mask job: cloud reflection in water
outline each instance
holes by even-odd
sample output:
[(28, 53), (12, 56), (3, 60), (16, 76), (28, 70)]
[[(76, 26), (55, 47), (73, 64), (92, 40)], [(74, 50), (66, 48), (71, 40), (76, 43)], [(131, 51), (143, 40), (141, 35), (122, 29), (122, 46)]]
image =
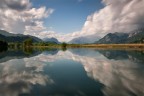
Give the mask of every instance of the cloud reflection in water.
[[(143, 94), (144, 96), (144, 83), (143, 85), (144, 77), (144, 73), (143, 69), (144, 67), (142, 59), (140, 59), (138, 58), (144, 56), (142, 53), (140, 56), (140, 52), (136, 52), (130, 51), (131, 52), (123, 51), (104, 51), (88, 49), (83, 49), (82, 51), (84, 52), (81, 52), (81, 49), (73, 49), (65, 52), (60, 51), (55, 55), (47, 56), (41, 55), (45, 57), (46, 58), (42, 58), (42, 61), (45, 61), (51, 59), (49, 60), (54, 61), (57, 59), (63, 59), (61, 58), (70, 59), (79, 62), (82, 64), (89, 77), (94, 79), (94, 80), (98, 81), (103, 84), (104, 84), (105, 87), (102, 89), (103, 93), (107, 96), (122, 96), (137, 95), (139, 96)], [(114, 54), (118, 56), (113, 56)]]
[(0, 95), (3, 96), (17, 96), (21, 93), (29, 93), (32, 87), (32, 86), (37, 84), (43, 86), (47, 85), (45, 84), (49, 84), (53, 83), (53, 80), (47, 75), (42, 74), (43, 68), (46, 65), (36, 60), (33, 59), (37, 57), (32, 58), (34, 57), (30, 58), (18, 59), (14, 59), (3, 63), (0, 63)]
[(104, 89), (101, 89), (106, 96), (129, 96), (133, 95), (140, 96), (144, 95), (144, 82), (143, 84), (144, 78), (144, 64), (143, 66), (144, 60), (141, 58), (144, 58), (144, 56), (143, 52), (129, 51), (114, 51), (87, 49), (70, 49), (64, 52), (63, 51), (59, 51), (54, 54), (47, 54), (43, 53), (34, 57), (21, 59), (13, 59), (0, 64), (0, 94), (3, 96), (13, 96), (17, 96), (21, 93), (29, 93), (31, 90), (33, 85), (38, 85), (45, 86), (48, 84), (52, 84), (54, 83), (53, 78), (52, 78), (47, 74), (43, 74), (44, 68), (46, 65), (47, 67), (50, 62), (53, 62), (57, 60), (61, 60), (65, 59), (72, 60), (78, 62), (82, 64), (88, 76), (96, 81), (98, 81), (104, 85)]

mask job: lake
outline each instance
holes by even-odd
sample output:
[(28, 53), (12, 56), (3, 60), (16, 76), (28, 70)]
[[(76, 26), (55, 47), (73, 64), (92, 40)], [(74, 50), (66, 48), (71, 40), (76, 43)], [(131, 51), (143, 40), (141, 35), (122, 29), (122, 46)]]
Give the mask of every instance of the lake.
[(24, 52), (21, 50), (10, 50), (6, 52), (1, 52), (0, 55), (0, 96), (144, 96), (144, 51), (137, 51), (131, 50), (127, 51), (123, 50), (102, 50), (98, 49), (78, 48), (68, 49), (64, 51), (58, 49), (44, 50), (45, 51), (37, 50), (33, 50), (29, 52)]

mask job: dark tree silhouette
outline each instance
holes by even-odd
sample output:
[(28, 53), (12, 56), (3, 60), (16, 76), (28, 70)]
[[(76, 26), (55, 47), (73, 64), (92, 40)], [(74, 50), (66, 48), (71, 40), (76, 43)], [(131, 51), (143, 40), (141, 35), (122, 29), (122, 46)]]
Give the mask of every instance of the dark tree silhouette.
[(6, 51), (8, 48), (8, 43), (4, 41), (0, 41), (0, 51), (3, 52), (1, 51)]
[(24, 40), (23, 44), (25, 48), (26, 47), (32, 46), (32, 39), (30, 38), (25, 40)]

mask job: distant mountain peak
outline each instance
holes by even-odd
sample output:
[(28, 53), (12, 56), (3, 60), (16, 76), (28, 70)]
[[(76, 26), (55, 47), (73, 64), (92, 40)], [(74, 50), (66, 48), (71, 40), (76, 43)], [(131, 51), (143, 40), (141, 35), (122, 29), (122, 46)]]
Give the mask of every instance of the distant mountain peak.
[(137, 29), (135, 30), (130, 32), (129, 37), (129, 38), (134, 36), (140, 33), (143, 33), (144, 32), (144, 28), (139, 28), (141, 29)]
[(73, 44), (83, 44), (94, 43), (94, 42), (99, 40), (100, 38), (100, 37), (94, 34), (94, 35), (83, 36), (76, 38), (75, 38), (68, 42), (68, 43)]
[(59, 44), (60, 43), (57, 39), (53, 37), (50, 38), (46, 37), (48, 38), (43, 38), (43, 41), (47, 42), (51, 42)]

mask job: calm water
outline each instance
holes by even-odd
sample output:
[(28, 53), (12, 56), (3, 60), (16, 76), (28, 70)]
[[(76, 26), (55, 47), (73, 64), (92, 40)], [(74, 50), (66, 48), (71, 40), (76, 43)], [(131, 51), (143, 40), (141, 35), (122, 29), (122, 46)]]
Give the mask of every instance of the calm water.
[(44, 51), (43, 52), (39, 51), (26, 52), (18, 51), (9, 51), (0, 53), (0, 96), (144, 96), (144, 51), (137, 51), (107, 50), (85, 49), (69, 49), (65, 51), (55, 49), (52, 50)]

